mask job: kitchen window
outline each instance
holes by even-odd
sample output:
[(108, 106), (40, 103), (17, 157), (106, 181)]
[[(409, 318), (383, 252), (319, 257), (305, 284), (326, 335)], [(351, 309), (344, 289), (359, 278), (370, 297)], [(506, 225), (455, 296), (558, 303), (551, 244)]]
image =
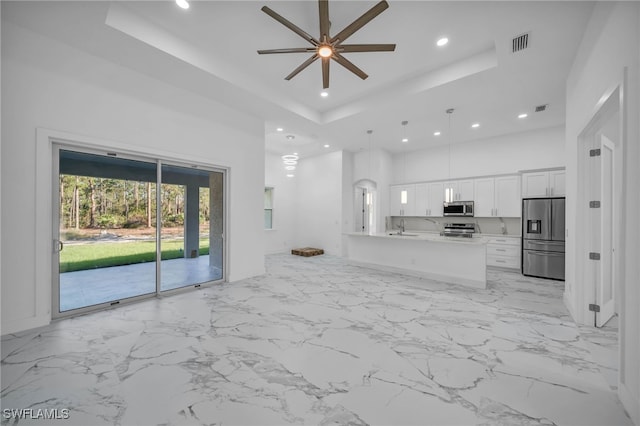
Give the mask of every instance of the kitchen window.
[(265, 187), (264, 194), (264, 229), (273, 229), (273, 197), (274, 187)]

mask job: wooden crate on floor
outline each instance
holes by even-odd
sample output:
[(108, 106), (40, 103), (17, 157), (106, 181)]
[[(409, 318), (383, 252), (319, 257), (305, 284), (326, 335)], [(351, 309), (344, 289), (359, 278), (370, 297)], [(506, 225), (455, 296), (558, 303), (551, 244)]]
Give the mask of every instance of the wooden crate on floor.
[(290, 254), (306, 257), (321, 255), (325, 253), (322, 249), (307, 247), (303, 248), (292, 249)]

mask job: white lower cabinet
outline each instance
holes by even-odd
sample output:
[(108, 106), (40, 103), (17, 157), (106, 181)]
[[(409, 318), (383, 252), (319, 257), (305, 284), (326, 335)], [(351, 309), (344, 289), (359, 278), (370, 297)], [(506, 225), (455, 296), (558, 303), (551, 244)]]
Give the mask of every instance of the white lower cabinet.
[(494, 266), (519, 270), (521, 266), (521, 262), (520, 258), (521, 254), (521, 241), (520, 237), (508, 237), (489, 237), (487, 245), (487, 266)]

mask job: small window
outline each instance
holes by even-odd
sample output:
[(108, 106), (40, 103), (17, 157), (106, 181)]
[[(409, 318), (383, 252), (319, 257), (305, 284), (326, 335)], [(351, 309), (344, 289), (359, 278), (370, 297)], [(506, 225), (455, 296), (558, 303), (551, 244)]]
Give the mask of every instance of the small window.
[(264, 194), (264, 229), (273, 229), (273, 192), (274, 188), (270, 187), (265, 187)]

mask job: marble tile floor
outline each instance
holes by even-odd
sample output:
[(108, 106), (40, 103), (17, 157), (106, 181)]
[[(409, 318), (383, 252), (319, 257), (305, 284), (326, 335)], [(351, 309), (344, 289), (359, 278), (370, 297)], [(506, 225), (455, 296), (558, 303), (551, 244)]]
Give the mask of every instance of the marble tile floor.
[[(631, 425), (617, 397), (603, 376), (603, 367), (587, 349), (594, 342), (613, 351), (611, 341), (597, 336), (615, 334), (615, 329), (591, 333), (589, 328), (576, 327), (562, 303), (562, 283), (525, 277), (515, 272), (489, 270), (489, 289), (479, 290), (352, 266), (340, 257), (320, 256), (308, 258), (286, 255), (267, 256), (267, 274), (229, 284), (217, 285), (59, 321), (41, 329), (2, 337), (1, 409), (69, 409), (69, 418), (50, 424), (101, 425), (307, 425)], [(21, 419), (18, 424), (48, 424), (41, 420)], [(2, 417), (2, 424), (17, 424), (16, 419)]]
[[(156, 262), (151, 262), (69, 272), (60, 274), (60, 308), (63, 312), (75, 309), (156, 292)], [(222, 269), (209, 265), (209, 256), (200, 256), (196, 258), (184, 258), (165, 260), (161, 261), (161, 290), (164, 291), (201, 283), (222, 279)]]

